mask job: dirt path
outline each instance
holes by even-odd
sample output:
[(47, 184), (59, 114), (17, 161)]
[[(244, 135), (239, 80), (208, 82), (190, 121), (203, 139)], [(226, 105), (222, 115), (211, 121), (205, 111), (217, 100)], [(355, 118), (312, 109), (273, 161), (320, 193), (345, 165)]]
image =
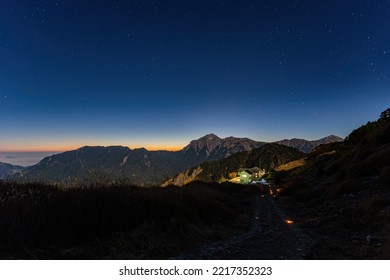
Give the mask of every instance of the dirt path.
[(215, 243), (203, 246), (198, 249), (172, 259), (216, 259), (220, 260), (225, 259), (236, 259), (240, 260), (247, 259), (303, 259), (309, 253), (310, 249), (313, 245), (312, 239), (293, 223), (289, 225), (286, 221), (290, 219), (281, 211), (269, 195), (256, 197), (254, 212), (252, 217), (249, 231), (245, 234)]

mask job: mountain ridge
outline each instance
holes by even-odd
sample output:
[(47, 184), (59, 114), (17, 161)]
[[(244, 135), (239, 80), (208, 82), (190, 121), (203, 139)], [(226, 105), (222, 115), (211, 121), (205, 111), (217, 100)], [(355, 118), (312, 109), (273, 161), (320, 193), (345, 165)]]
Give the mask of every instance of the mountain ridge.
[(124, 182), (143, 186), (152, 185), (158, 185), (165, 180), (181, 172), (206, 162), (219, 160), (240, 152), (247, 152), (263, 146), (268, 143), (253, 140), (248, 138), (241, 138), (231, 137), (221, 138), (214, 134), (207, 134), (200, 138), (192, 141), (180, 151), (168, 151), (164, 150), (150, 151), (144, 148), (131, 149), (124, 146), (84, 146), (78, 149), (53, 155), (45, 158), (35, 165), (22, 170), (12, 175), (11, 179), (24, 182), (35, 181), (46, 183), (52, 183), (83, 184), (88, 182), (103, 183), (107, 184), (117, 182)]
[(329, 135), (329, 136), (324, 137), (317, 140), (307, 140), (298, 138), (286, 139), (281, 140), (274, 142), (276, 143), (296, 148), (306, 153), (307, 153), (311, 152), (314, 148), (320, 145), (336, 142), (340, 142), (344, 140), (344, 139), (338, 136), (333, 135)]

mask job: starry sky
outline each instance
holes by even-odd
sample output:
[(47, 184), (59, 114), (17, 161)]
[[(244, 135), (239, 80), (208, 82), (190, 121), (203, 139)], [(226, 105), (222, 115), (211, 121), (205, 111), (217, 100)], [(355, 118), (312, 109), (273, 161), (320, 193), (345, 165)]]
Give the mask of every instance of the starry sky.
[(312, 140), (334, 134), (344, 137), (359, 126), (377, 118), (390, 104), (390, 0), (340, 0), (316, 1), (309, 0), (219, 1), (209, 0), (123, 1), (77, 0), (57, 1), (1, 0), (0, 5), (0, 151), (62, 151), (86, 145), (120, 145), (153, 149), (180, 149), (190, 141), (211, 132), (221, 136), (247, 137), (261, 141), (271, 141), (294, 137)]

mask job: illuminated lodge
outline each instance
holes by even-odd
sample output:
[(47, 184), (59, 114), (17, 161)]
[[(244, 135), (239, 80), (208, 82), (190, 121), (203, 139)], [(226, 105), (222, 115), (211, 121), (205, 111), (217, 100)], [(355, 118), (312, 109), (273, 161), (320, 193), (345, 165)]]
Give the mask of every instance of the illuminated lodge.
[(238, 172), (241, 184), (248, 184), (258, 180), (265, 174), (265, 170), (257, 167), (252, 167), (254, 168), (240, 168)]

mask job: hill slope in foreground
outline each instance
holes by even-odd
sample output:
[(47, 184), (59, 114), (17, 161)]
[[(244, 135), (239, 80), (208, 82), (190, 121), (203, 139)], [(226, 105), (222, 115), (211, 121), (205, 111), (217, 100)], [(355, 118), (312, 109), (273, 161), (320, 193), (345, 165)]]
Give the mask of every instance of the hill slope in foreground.
[(277, 183), (279, 194), (275, 201), (304, 229), (317, 240), (316, 244), (308, 257), (316, 259), (390, 259), (390, 108), (381, 114), (377, 121), (368, 123), (352, 132), (344, 142), (322, 145), (302, 159), (279, 167), (272, 175)]
[(165, 259), (213, 242), (246, 232), (252, 211), (252, 203), (257, 192), (253, 188), (231, 184), (208, 184), (195, 182), (183, 188), (172, 187), (168, 188), (145, 188), (129, 186), (116, 186), (96, 188), (74, 188), (62, 189), (52, 186), (45, 186), (33, 184), (21, 185), (0, 181), (0, 259)]

